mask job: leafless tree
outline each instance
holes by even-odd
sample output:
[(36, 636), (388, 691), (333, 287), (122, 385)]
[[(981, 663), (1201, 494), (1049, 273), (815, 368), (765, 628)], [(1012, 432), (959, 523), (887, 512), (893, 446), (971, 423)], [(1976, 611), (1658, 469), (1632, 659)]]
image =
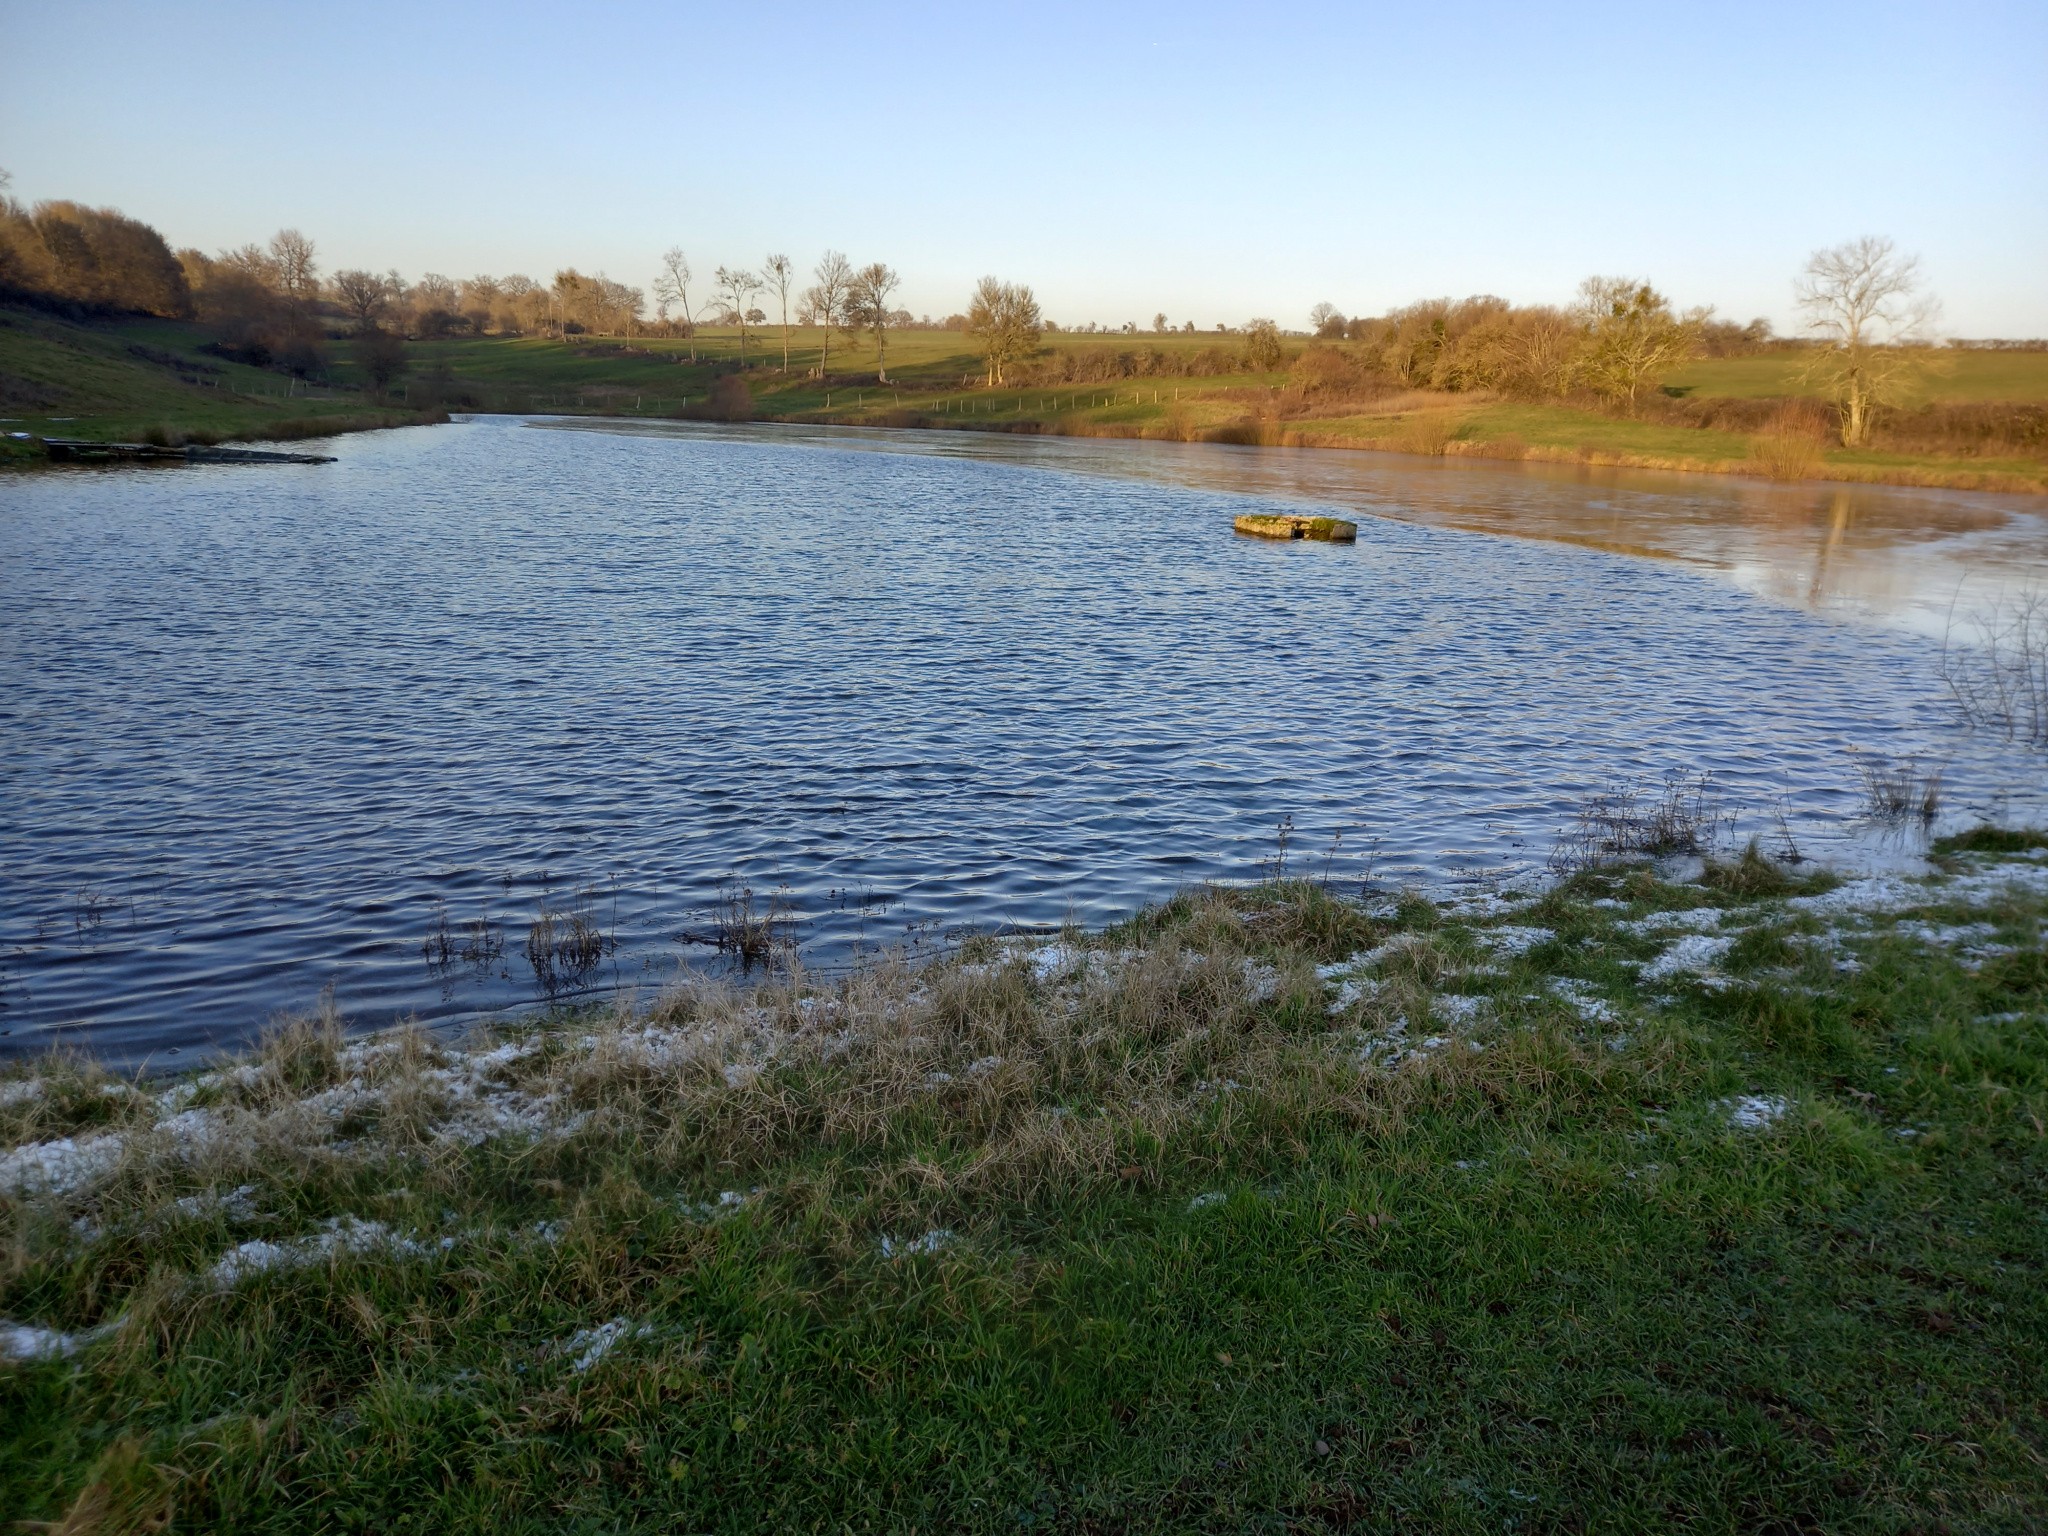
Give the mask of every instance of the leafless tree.
[(896, 319), (888, 301), (900, 281), (897, 274), (883, 262), (872, 263), (853, 274), (846, 306), (846, 323), (849, 329), (873, 334), (878, 351), (877, 382), (886, 383), (886, 346), (887, 332)]
[(772, 253), (764, 259), (763, 272), (766, 286), (776, 292), (780, 308), (780, 317), (783, 339), (783, 354), (782, 371), (786, 376), (789, 365), (789, 302), (791, 285), (794, 278), (794, 265), (786, 254)]
[(730, 269), (720, 266), (714, 275), (718, 291), (739, 325), (739, 359), (744, 369), (748, 318), (752, 297), (761, 287), (761, 278), (749, 269)]
[(1668, 301), (1648, 284), (1634, 279), (1593, 277), (1582, 282), (1577, 310), (1585, 332), (1581, 366), (1587, 382), (1598, 392), (1625, 403), (1632, 414), (1640, 391), (1699, 350), (1701, 329), (1710, 311), (1703, 308), (1675, 316)]
[(335, 273), (333, 280), (335, 295), (342, 308), (354, 321), (359, 332), (375, 329), (389, 305), (389, 295), (385, 278), (362, 269), (346, 269)]
[(661, 257), (661, 268), (654, 285), (657, 301), (664, 306), (675, 304), (680, 308), (683, 326), (688, 342), (690, 361), (695, 362), (695, 318), (686, 292), (694, 274), (682, 248), (673, 246)]
[(286, 228), (274, 235), (269, 244), (269, 255), (274, 268), (278, 291), (294, 308), (304, 312), (318, 296), (318, 274), (314, 242), (296, 229)]
[(1807, 368), (1807, 376), (1828, 385), (1842, 410), (1841, 437), (1845, 446), (1856, 446), (1866, 440), (1873, 408), (1893, 400), (1915, 361), (1912, 348), (1924, 340), (1924, 331), (1938, 313), (1938, 301), (1922, 292), (1918, 257), (1900, 257), (1889, 238), (1867, 236), (1813, 253), (1794, 291), (1809, 328), (1824, 343)]
[(969, 302), (966, 330), (980, 341), (988, 364), (988, 380), (991, 387), (1002, 384), (1005, 365), (1037, 347), (1042, 331), (1042, 319), (1030, 287), (1003, 282), (991, 276), (981, 279)]
[(804, 294), (804, 303), (823, 332), (820, 355), (819, 378), (826, 378), (832, 329), (843, 322), (853, 274), (848, 260), (841, 251), (827, 250), (814, 269), (815, 282)]

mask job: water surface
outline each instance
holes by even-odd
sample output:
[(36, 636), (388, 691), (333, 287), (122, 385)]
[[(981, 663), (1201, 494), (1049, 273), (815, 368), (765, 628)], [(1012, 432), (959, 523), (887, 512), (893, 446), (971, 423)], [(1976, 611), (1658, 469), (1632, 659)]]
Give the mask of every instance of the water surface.
[[(573, 990), (660, 985), (696, 948), (725, 886), (784, 891), (815, 963), (841, 963), (858, 944), (935, 943), (964, 927), (1104, 921), (1192, 880), (1253, 875), (1292, 818), (1292, 858), (1355, 880), (1443, 882), (1539, 865), (1579, 797), (1613, 776), (1708, 768), (1750, 818), (1781, 802), (1811, 852), (1860, 850), (1852, 752), (1947, 762), (1954, 815), (2037, 803), (2041, 760), (1958, 728), (1936, 674), (1929, 570), (2010, 579), (2044, 563), (2039, 515), (2017, 502), (1860, 492), (1815, 596), (1808, 517), (1728, 515), (1768, 489), (1610, 479), (1394, 458), (983, 438), (484, 421), (338, 439), (333, 466), (118, 469), (17, 477), (0, 484), (0, 1048), (39, 1047), (61, 1033), (121, 1061), (240, 1038), (328, 987), (357, 1022), (470, 1015), (543, 995), (521, 949), (537, 911), (581, 905), (617, 945)], [(1229, 533), (1234, 513), (1280, 495), (1370, 511), (1355, 548), (1250, 542)], [(1616, 539), (1511, 539), (1450, 524), (1567, 528), (1611, 522)], [(1741, 526), (1800, 528), (1797, 558)], [(1902, 527), (1900, 560), (1872, 532), (1887, 517)]]

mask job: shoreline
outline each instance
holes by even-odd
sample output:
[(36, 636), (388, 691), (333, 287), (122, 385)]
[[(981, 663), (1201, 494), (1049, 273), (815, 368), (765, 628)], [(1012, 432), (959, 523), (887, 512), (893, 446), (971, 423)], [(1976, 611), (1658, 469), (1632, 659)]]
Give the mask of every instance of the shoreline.
[[(661, 1510), (706, 1529), (738, 1505), (782, 1529), (858, 1520), (1015, 1530), (1017, 1507), (1140, 1530), (1360, 1495), (1450, 1519), (1468, 1486), (1529, 1489), (1528, 1518), (1802, 1509), (1827, 1524), (1943, 1512), (2023, 1524), (2048, 1514), (2029, 1447), (2048, 1425), (2029, 1391), (2048, 1314), (2048, 1235), (2011, 1202), (2042, 1169), (2048, 1022), (2048, 833), (1979, 830), (1944, 842), (1930, 878), (1816, 876), (1745, 851), (1678, 883), (1641, 864), (1599, 864), (1541, 893), (1345, 901), (1313, 881), (1191, 891), (1100, 932), (977, 942), (925, 968), (885, 958), (854, 976), (681, 986), (645, 1007), (601, 1007), (441, 1042), (418, 1030), (347, 1038), (332, 1015), (296, 1019), (241, 1059), (144, 1087), (73, 1060), (0, 1075), (0, 1220), (16, 1256), (0, 1283), (0, 1399), (12, 1406), (0, 1496), (25, 1516), (56, 1519), (86, 1498), (238, 1528), (352, 1505), (377, 1524), (426, 1507), (451, 1526), (526, 1510), (563, 1522)], [(1968, 1458), (1909, 1455), (1926, 1437), (1972, 1445)], [(541, 1436), (545, 1456), (506, 1448), (516, 1423)], [(1757, 1414), (1758, 1379), (1796, 1414)], [(1645, 1436), (1657, 1457), (1613, 1478)], [(1901, 1398), (1901, 1369), (1937, 1389)], [(93, 1447), (128, 1434), (124, 1461)]]
[[(1425, 458), (1464, 458), (1728, 476), (1782, 486), (1819, 485), (1886, 485), (2048, 498), (2048, 465), (2037, 475), (1913, 466), (1829, 466), (1829, 473), (1785, 479), (1729, 461), (1456, 439), (1426, 451), (1403, 445), (1398, 438), (1362, 439), (1275, 426), (1259, 433), (1226, 427), (1188, 436), (1111, 423), (1089, 423), (1082, 430), (1060, 419), (1027, 417), (1007, 423), (893, 410), (870, 416), (809, 412), (757, 416), (749, 420), (765, 424), (862, 427), (880, 430), (938, 430), (1024, 436), (1046, 436), (1394, 454)], [(679, 416), (638, 416), (563, 408), (547, 413), (600, 419), (692, 421), (707, 425), (746, 425)]]

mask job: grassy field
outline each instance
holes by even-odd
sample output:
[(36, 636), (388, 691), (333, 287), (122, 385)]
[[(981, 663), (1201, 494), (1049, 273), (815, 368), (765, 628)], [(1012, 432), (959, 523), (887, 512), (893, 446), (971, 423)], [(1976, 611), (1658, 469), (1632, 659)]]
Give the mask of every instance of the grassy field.
[[(781, 335), (774, 327), (749, 336), (746, 413), (767, 419), (1364, 449), (1907, 483), (2048, 494), (2048, 455), (2003, 448), (1908, 451), (1816, 445), (1791, 470), (1766, 462), (1763, 440), (1749, 432), (1666, 419), (1649, 409), (1639, 420), (1581, 406), (1413, 391), (1359, 405), (1325, 404), (1298, 392), (1288, 372), (1168, 375), (989, 389), (971, 338), (949, 331), (901, 331), (890, 338), (888, 386), (875, 381), (873, 345), (834, 336), (829, 381), (813, 377), (823, 335), (813, 327), (793, 330), (790, 372), (781, 372)], [(442, 408), (669, 417), (703, 410), (718, 377), (738, 370), (741, 340), (733, 329), (706, 328), (694, 344), (667, 338), (620, 340), (484, 337), (408, 343), (408, 371), (384, 401), (372, 403), (349, 341), (331, 342), (330, 383), (309, 393), (275, 373), (225, 363), (205, 353), (202, 328), (157, 320), (74, 326), (28, 311), (0, 308), (0, 430), (115, 439), (170, 432), (246, 437), (305, 435), (336, 422), (373, 426), (431, 417)], [(1945, 356), (1916, 387), (1927, 401), (1965, 404), (2048, 400), (2048, 354), (1964, 352)], [(1681, 400), (1755, 399), (1802, 393), (1796, 357), (1774, 355), (1693, 362), (1669, 382)], [(1055, 333), (1032, 367), (1040, 377), (1065, 353), (1082, 362), (1118, 353), (1164, 353), (1174, 364), (1233, 339), (1206, 334), (1116, 336)]]
[(1525, 900), (1344, 899), (1316, 882), (1194, 892), (1105, 933), (1034, 943), (978, 940), (932, 969), (881, 963), (844, 980), (684, 986), (642, 1011), (552, 1017), (460, 1047), (416, 1033), (348, 1042), (321, 1018), (284, 1027), (257, 1055), (178, 1082), (114, 1080), (81, 1063), (43, 1063), (0, 1082), (0, 1508), (68, 1531), (1241, 1530), (2022, 1532), (2048, 1525), (2048, 1135), (2048, 836), (1981, 832), (1948, 847), (1937, 879), (1835, 883), (1749, 854), (1676, 884), (1643, 867), (1597, 868)]
[[(205, 328), (173, 321), (139, 319), (78, 325), (26, 307), (0, 306), (0, 432), (114, 441), (139, 440), (151, 432), (215, 440), (301, 437), (368, 426), (397, 425), (421, 419), (416, 410), (370, 401), (351, 391), (332, 388), (311, 389), (270, 371), (226, 361), (202, 350), (213, 337)], [(0, 463), (33, 456), (17, 439), (0, 438)]]
[[(1900, 403), (1910, 405), (1996, 401), (2039, 403), (2048, 400), (2048, 352), (1958, 350), (1933, 354), (1929, 365), (1905, 389)], [(1797, 353), (1767, 353), (1743, 357), (1694, 359), (1664, 381), (1669, 389), (1691, 395), (1742, 398), (1813, 394), (1814, 385), (1800, 377), (1802, 362)]]

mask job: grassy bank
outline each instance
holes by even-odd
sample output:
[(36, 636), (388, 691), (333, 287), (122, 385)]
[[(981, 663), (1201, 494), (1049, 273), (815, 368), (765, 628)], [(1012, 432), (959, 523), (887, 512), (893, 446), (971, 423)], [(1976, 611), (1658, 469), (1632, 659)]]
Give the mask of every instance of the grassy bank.
[[(231, 362), (205, 350), (213, 334), (195, 324), (146, 318), (77, 324), (35, 309), (0, 304), (0, 432), (109, 441), (201, 442), (288, 440), (445, 419), (441, 410), (382, 404), (349, 387), (309, 387), (278, 373)], [(41, 450), (12, 436), (0, 435), (0, 464), (42, 462)]]
[(548, 1019), (459, 1048), (413, 1033), (348, 1043), (329, 1020), (300, 1020), (251, 1058), (178, 1083), (114, 1081), (85, 1064), (45, 1064), (0, 1086), (0, 1317), (0, 1508), (70, 1530), (1336, 1530), (2024, 1530), (2048, 1523), (2048, 1232), (2039, 1215), (2048, 1162), (2048, 836), (1984, 833), (1949, 846), (1938, 879), (1835, 882), (1746, 857), (1677, 884), (1643, 868), (1593, 870), (1532, 898), (1348, 901), (1311, 882), (1192, 893), (1109, 932), (1029, 945), (981, 939), (932, 969), (881, 963), (846, 979), (682, 988), (643, 1007)]
[(217, 440), (293, 436), (436, 419), (444, 408), (661, 418), (708, 414), (772, 420), (1334, 448), (2048, 494), (2048, 446), (2014, 447), (2009, 429), (1972, 442), (1985, 417), (2048, 403), (2048, 353), (1946, 353), (1917, 379), (1908, 405), (1967, 416), (1931, 422), (1929, 438), (1902, 447), (1847, 450), (1813, 437), (1786, 453), (1755, 406), (1811, 397), (1794, 355), (1696, 360), (1634, 418), (1573, 404), (1512, 402), (1475, 393), (1392, 392), (1361, 402), (1307, 387), (1290, 365), (1272, 373), (1203, 372), (1235, 356), (1236, 340), (1211, 334), (1116, 336), (1052, 333), (1017, 387), (989, 388), (972, 340), (959, 332), (908, 330), (891, 336), (888, 386), (875, 383), (873, 347), (833, 337), (830, 379), (814, 377), (823, 335), (810, 327), (792, 331), (789, 372), (783, 373), (780, 332), (751, 332), (743, 352), (736, 330), (704, 329), (695, 341), (485, 336), (406, 343), (406, 369), (382, 399), (373, 398), (348, 340), (329, 342), (328, 382), (314, 388), (209, 353), (210, 333), (189, 323), (143, 319), (74, 324), (32, 310), (0, 309), (0, 431), (113, 439)]
[[(1304, 391), (1295, 373), (1180, 373), (1216, 349), (1217, 336), (1052, 335), (1031, 373), (1098, 372), (1120, 354), (1156, 354), (1166, 372), (989, 389), (970, 340), (957, 332), (905, 331), (891, 339), (887, 387), (873, 381), (873, 348), (834, 340), (830, 382), (810, 376), (819, 358), (819, 332), (793, 333), (790, 374), (781, 372), (780, 336), (755, 334), (748, 343), (743, 414), (770, 420), (1356, 449), (1811, 479), (1928, 485), (2036, 494), (2048, 492), (2048, 453), (1989, 443), (1941, 449), (1845, 449), (1814, 437), (1788, 459), (1756, 410), (1745, 428), (1714, 424), (1710, 403), (1812, 399), (1795, 357), (1704, 359), (1690, 365), (1636, 418), (1570, 404), (1504, 401), (1479, 393), (1395, 392), (1362, 406)], [(414, 386), (467, 408), (655, 417), (719, 413), (711, 397), (716, 377), (741, 369), (737, 333), (706, 329), (696, 340), (576, 341), (489, 337), (412, 344)], [(1960, 352), (1943, 358), (1913, 386), (1912, 407), (2034, 407), (2048, 400), (2048, 354)], [(1705, 425), (1672, 419), (1673, 400), (1693, 408)]]

